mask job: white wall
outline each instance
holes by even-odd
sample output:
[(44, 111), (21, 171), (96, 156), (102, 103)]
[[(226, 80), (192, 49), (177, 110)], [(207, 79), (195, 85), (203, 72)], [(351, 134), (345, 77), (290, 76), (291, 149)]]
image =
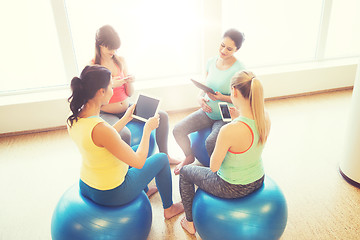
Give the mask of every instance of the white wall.
[[(251, 69), (263, 82), (266, 98), (270, 98), (323, 90), (353, 86), (358, 60), (342, 60), (333, 62), (313, 63), (266, 69)], [(65, 126), (66, 119), (69, 111), (67, 100), (70, 94), (68, 89), (62, 90), (45, 91), (38, 93), (31, 93), (20, 95), (0, 96), (0, 134), (52, 128), (61, 126)], [(135, 88), (140, 91), (162, 98), (161, 110), (172, 111), (197, 107), (197, 99), (198, 90), (187, 80), (191, 77), (196, 77), (195, 79), (202, 80), (201, 76), (183, 76), (172, 79), (162, 79), (161, 83), (149, 80), (136, 83)], [(217, 53), (222, 34), (221, 19), (221, 0), (203, 1), (203, 15), (205, 23), (202, 42), (203, 70), (205, 61)], [(63, 24), (66, 20), (66, 14), (63, 5), (63, 1), (51, 0), (57, 21), (55, 23), (65, 68), (66, 79), (71, 79), (77, 71), (75, 67), (75, 58), (72, 47), (69, 29)]]
[[(68, 104), (66, 99), (69, 95), (68, 90), (25, 95), (16, 98), (12, 96), (2, 97), (0, 107), (0, 134), (5, 133), (27, 131), (37, 129), (43, 129), (64, 126), (69, 111)], [(356, 73), (357, 63), (354, 61), (343, 64), (327, 64), (318, 66), (304, 67), (300, 70), (298, 65), (297, 70), (293, 69), (274, 72), (276, 69), (271, 70), (262, 69), (254, 70), (262, 81), (264, 86), (265, 98), (271, 98), (324, 90), (353, 86)], [(180, 81), (176, 79), (169, 79), (165, 82), (172, 82), (166, 86), (151, 82), (138, 82), (135, 88), (139, 91), (156, 96), (159, 96), (162, 100), (161, 110), (170, 111), (179, 110), (197, 107), (197, 103), (196, 98), (199, 90), (193, 86), (190, 81)]]

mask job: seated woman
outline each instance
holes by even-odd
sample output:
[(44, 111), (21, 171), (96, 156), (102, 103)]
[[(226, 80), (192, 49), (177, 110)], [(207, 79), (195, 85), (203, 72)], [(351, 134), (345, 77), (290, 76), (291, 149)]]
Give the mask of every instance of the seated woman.
[(210, 168), (200, 166), (190, 165), (183, 166), (180, 171), (180, 192), (185, 211), (185, 216), (181, 222), (182, 227), (191, 234), (195, 234), (196, 231), (193, 223), (192, 212), (192, 203), (194, 198), (195, 192), (194, 184), (200, 188), (216, 196), (224, 198), (236, 198), (243, 197), (253, 192), (262, 186), (264, 178), (264, 173), (261, 155), (270, 130), (270, 120), (264, 109), (264, 101), (262, 84), (253, 73), (244, 71), (235, 74), (231, 81), (231, 99), (235, 107), (231, 109), (233, 119), (232, 122), (222, 127), (219, 133), (215, 147), (210, 159)]
[(182, 203), (173, 204), (172, 197), (172, 187), (171, 174), (167, 154), (159, 153), (147, 158), (151, 131), (157, 128), (159, 124), (159, 116), (149, 119), (145, 124), (142, 139), (136, 152), (122, 140), (118, 132), (130, 121), (135, 105), (131, 106), (126, 112), (123, 117), (112, 126), (99, 117), (101, 107), (108, 103), (113, 93), (111, 82), (111, 73), (107, 68), (97, 65), (85, 67), (79, 77), (74, 77), (71, 82), (72, 94), (69, 99), (72, 114), (68, 119), (68, 130), (71, 137), (76, 144), (82, 156), (82, 163), (80, 177), (80, 193), (98, 204), (106, 206), (116, 206), (128, 203), (135, 199), (154, 177), (162, 200), (166, 220), (184, 211)]
[[(104, 104), (101, 108), (100, 115), (104, 120), (112, 125), (122, 117), (130, 105), (129, 98), (134, 93), (134, 88), (133, 83), (135, 79), (134, 76), (128, 75), (128, 70), (125, 58), (116, 54), (116, 52), (120, 47), (121, 42), (119, 36), (113, 27), (109, 25), (105, 25), (97, 30), (95, 38), (95, 57), (90, 63), (90, 65), (98, 64), (107, 68), (111, 71), (112, 79), (113, 95), (108, 103)], [(157, 144), (160, 152), (167, 154), (170, 164), (178, 164), (179, 161), (169, 156), (168, 151), (168, 139), (169, 125), (168, 114), (160, 109), (159, 113), (160, 119), (160, 123), (155, 135)], [(125, 126), (120, 131), (121, 138), (130, 145), (131, 139), (131, 131)]]
[(217, 136), (221, 127), (227, 123), (222, 121), (218, 106), (219, 101), (231, 103), (230, 94), (230, 81), (232, 76), (237, 72), (244, 69), (244, 65), (239, 61), (238, 61), (234, 55), (241, 47), (244, 40), (244, 34), (234, 29), (230, 29), (224, 33), (222, 41), (219, 50), (219, 55), (209, 60), (207, 64), (206, 73), (206, 85), (214, 90), (216, 94), (206, 93), (201, 91), (199, 98), (200, 109), (191, 114), (175, 125), (173, 132), (174, 138), (182, 150), (186, 158), (174, 168), (174, 174), (179, 174), (180, 169), (185, 165), (193, 163), (195, 159), (191, 149), (191, 144), (188, 135), (193, 132), (206, 128), (211, 127), (211, 132), (205, 141), (205, 145), (209, 156), (212, 154), (215, 144)]

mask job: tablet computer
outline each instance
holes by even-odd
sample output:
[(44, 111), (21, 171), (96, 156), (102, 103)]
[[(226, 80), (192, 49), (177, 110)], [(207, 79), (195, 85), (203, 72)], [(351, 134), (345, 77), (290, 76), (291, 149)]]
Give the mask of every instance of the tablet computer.
[(196, 86), (204, 91), (204, 92), (209, 93), (207, 92), (214, 94), (216, 94), (214, 90), (207, 86), (195, 80), (191, 79), (190, 79)]
[(141, 93), (137, 96), (136, 105), (134, 111), (132, 115), (133, 118), (146, 122), (149, 118), (153, 117), (157, 114), (160, 102), (160, 99)]

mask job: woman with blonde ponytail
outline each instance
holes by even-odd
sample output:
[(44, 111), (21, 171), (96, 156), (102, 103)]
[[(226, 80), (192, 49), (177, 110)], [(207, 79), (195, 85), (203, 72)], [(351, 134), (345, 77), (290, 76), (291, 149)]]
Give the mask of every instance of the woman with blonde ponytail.
[(192, 214), (192, 204), (195, 193), (194, 185), (216, 196), (224, 198), (238, 198), (243, 197), (257, 190), (262, 186), (264, 179), (264, 171), (261, 155), (269, 133), (270, 127), (270, 120), (268, 115), (264, 109), (264, 103), (263, 88), (259, 79), (251, 72), (242, 71), (235, 74), (231, 80), (231, 100), (235, 107), (231, 108), (232, 122), (222, 127), (217, 138), (215, 148), (210, 158), (210, 168), (191, 165), (183, 166), (180, 171), (180, 193), (185, 212), (185, 216), (181, 222), (181, 226), (191, 234), (195, 234), (196, 230), (193, 223)]
[[(231, 87), (239, 88), (242, 93), (248, 98), (249, 98), (252, 111), (256, 125), (259, 135), (259, 143), (263, 145), (266, 141), (270, 128), (269, 123), (266, 119), (264, 104), (263, 88), (260, 80), (251, 72), (243, 71), (238, 73), (234, 76), (232, 80)], [(241, 88), (241, 84), (246, 84), (248, 87), (250, 82), (250, 88), (247, 87)]]

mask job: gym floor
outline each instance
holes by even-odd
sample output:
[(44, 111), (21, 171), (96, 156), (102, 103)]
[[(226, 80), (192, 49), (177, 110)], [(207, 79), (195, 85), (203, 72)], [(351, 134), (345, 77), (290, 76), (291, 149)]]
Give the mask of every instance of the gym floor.
[[(352, 90), (339, 91), (268, 101), (266, 105), (272, 119), (272, 129), (263, 156), (266, 173), (274, 179), (284, 192), (288, 206), (288, 224), (281, 239), (358, 239), (360, 234), (360, 190), (347, 183), (338, 172), (338, 165), (342, 156), (351, 97)], [(57, 202), (65, 190), (78, 181), (80, 161), (80, 155), (64, 129), (53, 131), (0, 138), (0, 240), (50, 239), (50, 226), (52, 213)], [(200, 239), (199, 235), (191, 236), (184, 232), (179, 223), (183, 214), (170, 220), (164, 220), (162, 206), (158, 192), (150, 200), (153, 212), (153, 224), (148, 239), (154, 240), (189, 239)], [(171, 156), (182, 159), (183, 155), (170, 134), (169, 145)], [(171, 130), (174, 124), (192, 111), (169, 113)], [(173, 176), (173, 188), (174, 202), (180, 201), (178, 186), (178, 176)]]

